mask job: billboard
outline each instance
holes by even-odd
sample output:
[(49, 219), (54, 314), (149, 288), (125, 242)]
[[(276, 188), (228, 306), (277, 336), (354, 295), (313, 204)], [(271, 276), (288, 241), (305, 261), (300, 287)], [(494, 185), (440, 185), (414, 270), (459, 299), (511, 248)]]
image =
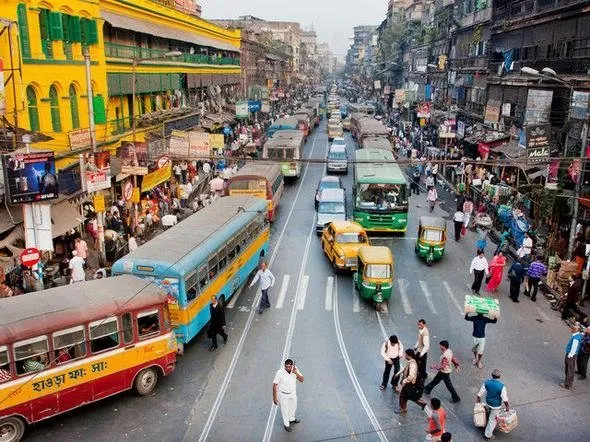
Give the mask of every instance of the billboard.
[(84, 180), (87, 192), (95, 192), (100, 190), (109, 188), (111, 184), (110, 159), (110, 151), (102, 151), (95, 153), (87, 153), (80, 155), (81, 159), (82, 169), (84, 172)]
[(119, 156), (121, 163), (121, 173), (125, 174), (144, 175), (148, 173), (148, 156), (147, 143), (141, 142), (134, 143), (125, 143), (121, 146)]
[(185, 132), (174, 130), (171, 134), (169, 141), (169, 153), (171, 156), (185, 158), (188, 156), (189, 150), (189, 133)]
[(191, 157), (197, 157), (208, 158), (210, 154), (210, 149), (209, 134), (204, 132), (192, 131), (188, 133), (189, 138), (190, 154)]
[(543, 90), (529, 89), (527, 99), (525, 115), (525, 124), (541, 124), (549, 122), (549, 118), (551, 110), (553, 94), (553, 91), (549, 90)]
[(249, 116), (248, 107), (248, 102), (246, 101), (237, 101), (235, 105), (235, 112), (236, 118), (246, 118)]
[(526, 137), (527, 159), (528, 163), (536, 163), (549, 161), (550, 153), (551, 124), (538, 124), (536, 125), (528, 125), (526, 128)]
[(5, 182), (5, 189), (9, 203), (14, 204), (27, 203), (43, 201), (58, 198), (58, 181), (55, 166), (54, 152), (36, 152), (34, 153), (16, 153), (4, 155), (2, 157)]

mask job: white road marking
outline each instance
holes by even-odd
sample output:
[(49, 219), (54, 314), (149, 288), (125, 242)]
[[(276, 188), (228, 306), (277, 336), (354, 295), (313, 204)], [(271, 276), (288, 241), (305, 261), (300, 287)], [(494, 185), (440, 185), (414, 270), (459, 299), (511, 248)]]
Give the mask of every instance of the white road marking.
[(333, 297), (333, 293), (334, 277), (330, 275), (327, 279), (326, 289), (325, 296), (325, 310), (330, 311), (332, 310)]
[(309, 280), (309, 276), (305, 275), (302, 280), (300, 286), (298, 290), (297, 299), (297, 309), (299, 310), (303, 310), (304, 308), (306, 297)]
[(234, 294), (230, 300), (230, 302), (224, 307), (230, 309), (234, 308), (235, 305), (244, 288), (246, 284), (242, 284)]
[(409, 286), (409, 282), (402, 278), (398, 278), (397, 280), (399, 288), (399, 291), (402, 302), (402, 304), (405, 314), (409, 315), (413, 314), (413, 313), (407, 292), (407, 287)]
[(290, 275), (286, 274), (283, 278), (277, 301), (275, 308), (280, 310), (283, 306), (288, 288), (288, 286), (290, 279)]
[(352, 287), (353, 307), (353, 312), (356, 313), (360, 312), (360, 294), (356, 289), (355, 282), (353, 278), (352, 283)]
[(386, 340), (388, 340), (388, 336), (384, 327), (380, 312), (376, 311), (375, 311), (382, 334), (383, 338)]
[(432, 296), (430, 292), (427, 284), (426, 281), (420, 281), (420, 285), (424, 294), (427, 303), (429, 308), (430, 309), (432, 314), (437, 314), (437, 311), (434, 305), (432, 298)]
[[(227, 371), (207, 419), (199, 437), (199, 442), (204, 442), (208, 437), (216, 418), (236, 367), (238, 360), (241, 360), (241, 353), (243, 349), (245, 340), (254, 320), (256, 309), (253, 308), (249, 315), (229, 365)], [(297, 191), (283, 228), (275, 244), (275, 248), (269, 261), (269, 268), (273, 264), (292, 216), (303, 187), (310, 163), (308, 163), (299, 182)], [(194, 436), (189, 435), (198, 404), (198, 399), (197, 397), (189, 415), (187, 428), (183, 437), (183, 441), (194, 442)], [(311, 158), (313, 154), (317, 135), (314, 139), (308, 158)], [(253, 305), (255, 306), (260, 295), (256, 294)], [(315, 216), (312, 225), (315, 228)], [(201, 418), (197, 419), (200, 423)], [(273, 409), (277, 408), (273, 406)]]
[(548, 321), (552, 319), (552, 318), (547, 315), (540, 307), (535, 307), (535, 309), (539, 315), (543, 320)]
[(341, 353), (351, 381), (354, 387), (356, 393), (380, 441), (387, 442), (388, 440), (364, 394), (364, 393), (356, 375), (346, 348), (341, 329), (338, 308), (338, 280), (336, 277), (334, 295), (333, 315), (337, 338)]
[(449, 282), (443, 281), (443, 285), (455, 307), (458, 309), (459, 313), (463, 314), (464, 310), (455, 296), (451, 288), (448, 283)]

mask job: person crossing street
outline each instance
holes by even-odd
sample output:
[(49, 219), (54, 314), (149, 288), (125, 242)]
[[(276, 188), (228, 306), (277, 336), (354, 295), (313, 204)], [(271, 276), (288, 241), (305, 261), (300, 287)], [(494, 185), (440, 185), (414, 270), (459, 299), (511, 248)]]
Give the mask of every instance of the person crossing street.
[(430, 367), (438, 371), (433, 380), (424, 387), (424, 393), (429, 395), (432, 390), (435, 387), (442, 381), (444, 382), (448, 390), (451, 394), (452, 398), (451, 402), (456, 403), (460, 401), (460, 398), (452, 384), (450, 377), (453, 365), (458, 374), (461, 371), (461, 367), (458, 361), (449, 347), (448, 341), (443, 340), (438, 343), (441, 353), (440, 362), (437, 364)]
[(481, 369), (483, 368), (483, 362), (482, 362), (485, 345), (485, 328), (488, 323), (497, 323), (497, 318), (491, 318), (479, 313), (472, 315), (468, 313), (465, 316), (465, 320), (473, 322), (473, 330), (472, 334), (473, 338), (473, 345), (472, 350), (474, 355), (473, 364), (474, 365)]
[(296, 386), (298, 381), (302, 383), (305, 380), (302, 374), (294, 364), (293, 359), (286, 359), (284, 363), (284, 368), (279, 369), (276, 373), (273, 382), (273, 400), (274, 404), (280, 407), (285, 430), (288, 432), (292, 431), (291, 424), (296, 424), (301, 422), (296, 418), (297, 402)]
[(476, 402), (480, 403), (485, 395), (485, 406), (490, 410), (487, 423), (484, 432), (484, 438), (488, 440), (492, 439), (497, 422), (496, 418), (501, 411), (502, 405), (504, 403), (505, 410), (509, 411), (510, 407), (509, 405), (506, 387), (500, 380), (501, 374), (497, 368), (492, 371), (492, 378), (483, 383), (476, 397)]
[(426, 379), (427, 375), (426, 368), (428, 351), (430, 346), (429, 330), (426, 325), (426, 321), (424, 319), (420, 319), (417, 326), (418, 328), (418, 337), (416, 343), (414, 347), (415, 356), (418, 366), (418, 376), (422, 379)]
[(479, 295), (484, 276), (488, 276), (489, 272), (488, 262), (484, 255), (483, 249), (482, 251), (481, 249), (477, 251), (477, 256), (473, 258), (470, 266), (469, 273), (474, 275), (474, 281), (471, 287), (472, 293)]
[(249, 287), (251, 287), (260, 279), (261, 296), (258, 313), (261, 314), (263, 313), (264, 309), (272, 307), (271, 306), (268, 296), (268, 289), (274, 286), (275, 282), (275, 277), (267, 267), (267, 263), (262, 262), (258, 271), (250, 283)]

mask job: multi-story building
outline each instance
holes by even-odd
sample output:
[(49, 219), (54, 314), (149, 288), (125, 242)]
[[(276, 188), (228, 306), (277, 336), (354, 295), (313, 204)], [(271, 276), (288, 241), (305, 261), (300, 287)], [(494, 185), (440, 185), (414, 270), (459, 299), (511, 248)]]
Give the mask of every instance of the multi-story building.
[(354, 34), (351, 45), (347, 54), (347, 68), (350, 72), (367, 77), (371, 77), (373, 69), (373, 63), (375, 63), (374, 53), (377, 45), (377, 26), (368, 25), (354, 27)]
[(306, 75), (310, 79), (317, 79), (318, 74), (317, 69), (317, 36), (315, 30), (310, 30), (306, 31), (302, 31), (301, 34), (300, 61), (300, 71)]
[[(57, 157), (65, 158), (57, 166), (75, 160), (72, 150), (83, 150), (90, 147), (78, 133), (88, 131), (89, 123), (84, 50), (88, 50), (93, 97), (97, 144), (116, 148), (118, 141), (130, 131), (133, 113), (138, 119), (143, 113), (194, 104), (196, 93), (210, 86), (222, 86), (227, 94), (229, 88), (238, 88), (240, 81), (239, 53), (240, 49), (240, 32), (223, 29), (200, 18), (198, 5), (192, 0), (181, 2), (142, 0), (127, 2), (112, 0), (76, 0), (47, 3), (42, 1), (6, 1), (0, 7), (0, 12), (6, 31), (0, 35), (0, 55), (9, 79), (6, 89), (6, 123), (11, 127), (20, 129), (14, 143), (20, 147), (22, 129), (32, 133), (33, 147), (41, 142), (43, 148), (55, 150)], [(132, 99), (134, 78), (137, 87), (135, 107)]]
[(328, 44), (329, 43), (321, 42), (317, 44), (317, 55), (318, 63), (320, 70), (321, 74), (331, 74), (335, 72), (336, 68), (336, 58), (333, 54)]

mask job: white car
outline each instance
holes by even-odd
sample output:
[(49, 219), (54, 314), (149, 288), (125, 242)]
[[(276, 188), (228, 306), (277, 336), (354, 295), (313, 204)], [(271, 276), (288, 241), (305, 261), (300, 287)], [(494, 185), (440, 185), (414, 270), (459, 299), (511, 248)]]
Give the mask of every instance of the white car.
[(342, 173), (347, 174), (348, 170), (348, 161), (347, 154), (345, 146), (338, 145), (330, 147), (327, 157), (327, 173)]
[(344, 138), (342, 137), (335, 137), (332, 141), (331, 147), (332, 146), (346, 146), (346, 143)]

